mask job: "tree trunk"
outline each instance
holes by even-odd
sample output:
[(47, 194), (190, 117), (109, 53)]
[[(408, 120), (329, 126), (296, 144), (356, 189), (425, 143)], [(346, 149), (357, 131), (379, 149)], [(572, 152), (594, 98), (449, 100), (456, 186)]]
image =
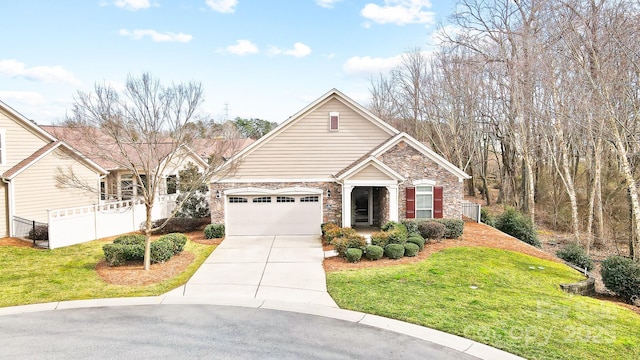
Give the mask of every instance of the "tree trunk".
[(148, 204), (145, 204), (146, 217), (145, 226), (145, 240), (144, 265), (144, 270), (150, 270), (150, 250), (152, 227), (152, 218), (151, 214), (152, 206)]

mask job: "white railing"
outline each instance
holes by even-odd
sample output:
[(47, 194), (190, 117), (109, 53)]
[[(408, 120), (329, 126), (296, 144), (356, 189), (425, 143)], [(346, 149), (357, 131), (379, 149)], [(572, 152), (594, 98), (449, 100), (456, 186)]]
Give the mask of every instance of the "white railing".
[[(49, 248), (56, 248), (139, 230), (146, 217), (145, 204), (140, 200), (131, 200), (110, 202), (94, 205), (48, 211), (49, 229)], [(152, 209), (152, 220), (155, 220), (168, 217), (175, 207), (176, 195), (164, 195), (158, 197)]]

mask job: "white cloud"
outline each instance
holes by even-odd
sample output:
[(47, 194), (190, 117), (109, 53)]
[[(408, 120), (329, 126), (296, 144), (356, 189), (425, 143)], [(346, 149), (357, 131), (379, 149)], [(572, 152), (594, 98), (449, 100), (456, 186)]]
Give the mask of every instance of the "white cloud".
[(245, 39), (240, 39), (242, 40), (237, 40), (235, 45), (230, 45), (225, 48), (226, 52), (237, 55), (244, 55), (255, 54), (259, 53), (258, 47), (250, 41)]
[(142, 9), (146, 9), (152, 6), (151, 2), (148, 0), (115, 0), (114, 5), (120, 8), (121, 8), (132, 11), (136, 11)]
[(324, 8), (333, 8), (334, 4), (338, 3), (339, 2), (343, 0), (316, 0), (316, 4)]
[(429, 25), (434, 23), (435, 13), (427, 10), (432, 7), (431, 0), (384, 0), (384, 5), (380, 5), (372, 3), (368, 3), (361, 11), (362, 16), (374, 22), (381, 24), (393, 23), (397, 25), (414, 24), (416, 23)]
[(22, 78), (33, 81), (38, 81), (50, 83), (53, 82), (61, 82), (76, 85), (81, 84), (80, 80), (76, 78), (74, 74), (60, 66), (37, 66), (29, 68), (25, 66), (25, 64), (13, 59), (9, 59), (5, 60), (0, 60), (0, 76), (7, 76), (11, 78)]
[(0, 91), (0, 99), (9, 104), (15, 102), (28, 105), (30, 106), (39, 105), (44, 103), (44, 99), (42, 95), (36, 92), (28, 91)]
[(282, 49), (275, 47), (271, 47), (269, 50), (270, 53), (274, 55), (279, 55), (281, 54), (295, 57), (300, 58), (304, 57), (310, 54), (312, 51), (310, 47), (300, 42), (296, 42), (291, 49)]
[(131, 31), (124, 29), (120, 29), (118, 33), (123, 36), (126, 36), (131, 38), (137, 40), (141, 39), (146, 36), (150, 37), (152, 41), (157, 42), (181, 42), (185, 43), (192, 40), (192, 35), (181, 33), (175, 33), (169, 32), (161, 33), (155, 30), (151, 29), (138, 29)]
[(235, 8), (238, 4), (238, 0), (206, 0), (206, 4), (213, 10), (217, 12), (224, 13), (233, 13), (235, 12)]
[(388, 72), (397, 66), (402, 62), (402, 55), (397, 55), (397, 56), (386, 58), (377, 58), (368, 56), (360, 57), (357, 56), (349, 58), (343, 65), (343, 70), (346, 74), (353, 75), (364, 75), (368, 76), (381, 73), (386, 73)]

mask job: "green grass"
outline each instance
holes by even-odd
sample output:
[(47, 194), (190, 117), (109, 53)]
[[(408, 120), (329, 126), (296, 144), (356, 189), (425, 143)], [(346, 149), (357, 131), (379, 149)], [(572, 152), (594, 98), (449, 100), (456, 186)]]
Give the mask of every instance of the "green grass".
[(103, 258), (102, 247), (106, 242), (102, 241), (93, 241), (87, 243), (51, 250), (39, 250), (27, 248), (4, 246), (0, 248), (0, 307), (58, 301), (100, 298), (160, 295), (185, 283), (202, 263), (215, 247), (198, 244), (188, 241), (185, 250), (195, 254), (195, 259), (182, 274), (159, 283), (145, 286), (130, 286), (112, 285), (105, 282), (96, 274), (95, 265)]
[(331, 295), (340, 307), (415, 323), (458, 335), (508, 351), (529, 359), (640, 359), (640, 316), (620, 306), (591, 298), (566, 294), (559, 289), (559, 284), (582, 280), (581, 275), (564, 265), (509, 251), (477, 247), (465, 248), (461, 247), (444, 250), (419, 263), (369, 269), (340, 271), (327, 274), (327, 285)]

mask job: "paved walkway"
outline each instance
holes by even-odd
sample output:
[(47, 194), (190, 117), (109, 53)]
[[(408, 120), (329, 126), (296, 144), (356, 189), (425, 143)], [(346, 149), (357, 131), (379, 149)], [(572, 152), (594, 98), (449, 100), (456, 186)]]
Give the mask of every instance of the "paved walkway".
[(205, 297), (243, 299), (275, 300), (338, 307), (327, 292), (325, 274), (322, 265), (324, 254), (319, 236), (279, 236), (227, 236), (185, 285), (169, 293), (168, 296)]

